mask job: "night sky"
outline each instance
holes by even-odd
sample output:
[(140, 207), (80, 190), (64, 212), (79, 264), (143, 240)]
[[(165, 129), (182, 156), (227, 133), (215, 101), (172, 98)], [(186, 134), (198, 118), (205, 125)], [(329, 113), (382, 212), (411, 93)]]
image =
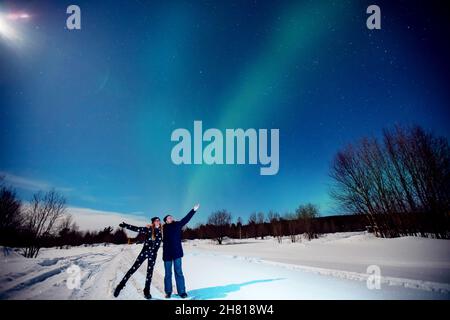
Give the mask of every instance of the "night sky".
[[(273, 210), (283, 213), (294, 210), (301, 203), (310, 202), (318, 204), (323, 215), (341, 213), (329, 195), (330, 179), (328, 175), (331, 160), (339, 149), (368, 135), (380, 135), (383, 129), (398, 124), (417, 124), (439, 135), (450, 137), (449, 85), (450, 63), (448, 14), (429, 1), (289, 1), (157, 1), (0, 1), (0, 14), (25, 11), (31, 17), (13, 22), (21, 39), (9, 39), (0, 35), (0, 174), (6, 175), (24, 200), (39, 188), (56, 187), (67, 197), (69, 206), (152, 216), (170, 213), (180, 217), (198, 201), (203, 205), (194, 222), (203, 222), (211, 211), (224, 208), (245, 219), (253, 212)], [(169, 140), (172, 130), (179, 128), (193, 129), (193, 120), (203, 120), (203, 128), (280, 128), (280, 170), (276, 176), (259, 176), (259, 165), (173, 165), (170, 156), (174, 143)], [(82, 30), (66, 30), (66, 7), (74, 3), (81, 7)], [(382, 30), (366, 29), (366, 7), (371, 4), (379, 4), (382, 14)]]

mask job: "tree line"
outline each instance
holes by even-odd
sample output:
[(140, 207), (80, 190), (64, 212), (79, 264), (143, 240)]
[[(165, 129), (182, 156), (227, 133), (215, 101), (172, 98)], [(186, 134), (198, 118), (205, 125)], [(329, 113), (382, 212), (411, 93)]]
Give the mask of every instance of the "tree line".
[(307, 241), (316, 238), (321, 234), (328, 233), (358, 231), (362, 231), (367, 229), (367, 222), (364, 215), (350, 215), (320, 216), (319, 211), (317, 206), (312, 204), (305, 204), (299, 206), (293, 213), (287, 213), (282, 215), (275, 211), (252, 213), (245, 223), (240, 216), (235, 220), (230, 212), (224, 209), (212, 213), (205, 224), (200, 224), (193, 228), (186, 228), (183, 235), (185, 239), (214, 239), (218, 244), (222, 244), (226, 238), (239, 239), (264, 239), (267, 237), (273, 237), (280, 243), (286, 238), (291, 242), (299, 242), (302, 234)]
[(37, 257), (41, 248), (48, 247), (102, 243), (114, 243), (118, 244), (127, 243), (128, 239), (127, 235), (122, 228), (114, 230), (109, 226), (99, 231), (81, 231), (73, 220), (71, 215), (67, 213), (66, 200), (63, 196), (54, 189), (46, 192), (41, 191), (34, 194), (28, 203), (24, 203), (18, 199), (17, 195), (14, 189), (6, 184), (3, 177), (0, 177), (0, 245), (21, 248), (24, 256), (31, 258)]

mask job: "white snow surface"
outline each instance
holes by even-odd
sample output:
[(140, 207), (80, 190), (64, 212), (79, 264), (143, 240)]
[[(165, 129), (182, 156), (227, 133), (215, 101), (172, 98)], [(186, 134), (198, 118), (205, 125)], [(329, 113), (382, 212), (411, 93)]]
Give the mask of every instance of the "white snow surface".
[[(337, 233), (325, 235), (315, 240), (292, 243), (286, 237), (281, 244), (271, 237), (261, 240), (250, 239), (234, 240), (226, 239), (223, 245), (218, 245), (209, 240), (191, 240), (184, 243), (183, 269), (190, 299), (396, 299), (450, 299), (450, 241), (413, 237), (405, 237), (393, 239), (380, 239), (366, 233)], [(0, 299), (115, 299), (112, 295), (114, 288), (137, 257), (143, 245), (97, 245), (74, 247), (67, 249), (52, 248), (42, 249), (37, 259), (27, 259), (19, 254), (19, 249), (0, 248)], [(145, 283), (146, 262), (130, 279), (117, 299), (144, 299), (142, 291)], [(151, 290), (154, 299), (164, 299), (162, 248), (158, 254)], [(381, 289), (368, 289), (367, 282), (369, 275), (366, 271), (369, 265), (379, 266), (381, 273)], [(81, 269), (79, 287), (74, 289), (67, 288), (73, 281), (74, 274), (69, 272), (75, 264)], [(171, 299), (179, 299), (175, 294)]]

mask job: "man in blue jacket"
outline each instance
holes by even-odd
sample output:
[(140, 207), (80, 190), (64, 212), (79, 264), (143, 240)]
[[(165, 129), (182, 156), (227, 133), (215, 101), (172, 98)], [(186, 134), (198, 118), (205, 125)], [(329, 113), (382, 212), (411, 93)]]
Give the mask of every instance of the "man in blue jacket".
[(197, 203), (184, 218), (177, 222), (171, 215), (166, 215), (163, 220), (164, 220), (165, 224), (163, 228), (163, 258), (165, 270), (164, 286), (165, 288), (166, 298), (170, 298), (172, 293), (172, 264), (174, 268), (177, 291), (181, 298), (186, 298), (187, 296), (185, 285), (185, 282), (182, 270), (182, 263), (183, 251), (181, 242), (182, 238), (182, 229), (191, 219), (200, 206)]

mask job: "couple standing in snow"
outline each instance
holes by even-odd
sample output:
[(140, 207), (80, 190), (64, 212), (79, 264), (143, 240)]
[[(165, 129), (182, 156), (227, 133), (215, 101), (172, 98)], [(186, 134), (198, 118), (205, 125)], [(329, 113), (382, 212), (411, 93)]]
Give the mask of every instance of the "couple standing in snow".
[(122, 222), (119, 226), (145, 235), (145, 241), (142, 249), (135, 262), (126, 274), (114, 291), (114, 297), (118, 296), (128, 280), (131, 276), (141, 265), (146, 259), (148, 260), (147, 273), (144, 291), (144, 297), (151, 300), (150, 286), (157, 255), (161, 242), (163, 242), (163, 257), (165, 272), (164, 283), (164, 287), (166, 298), (170, 298), (172, 293), (172, 265), (174, 270), (177, 290), (178, 295), (182, 298), (187, 298), (184, 276), (182, 270), (182, 263), (183, 251), (181, 242), (182, 234), (182, 229), (190, 220), (198, 209), (200, 204), (196, 204), (184, 218), (179, 221), (175, 220), (172, 215), (166, 215), (163, 220), (165, 225), (162, 225), (158, 216), (151, 219), (151, 224), (144, 227), (137, 227)]

